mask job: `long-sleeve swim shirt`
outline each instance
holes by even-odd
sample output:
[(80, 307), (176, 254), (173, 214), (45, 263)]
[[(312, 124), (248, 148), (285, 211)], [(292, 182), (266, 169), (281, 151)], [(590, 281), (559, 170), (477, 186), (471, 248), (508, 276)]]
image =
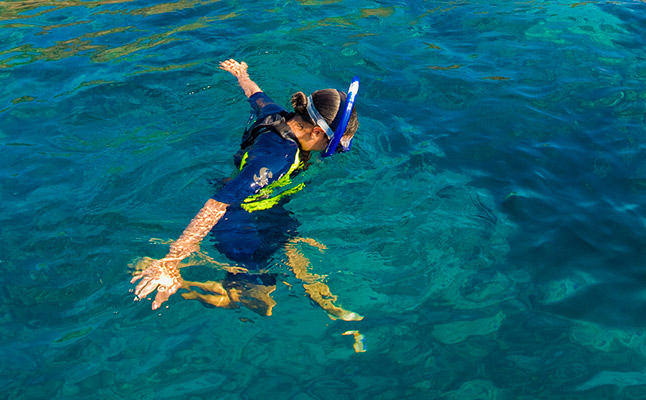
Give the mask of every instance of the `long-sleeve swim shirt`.
[[(241, 206), (250, 212), (256, 210), (269, 208), (275, 204), (284, 196), (302, 189), (303, 184), (285, 191), (284, 187), (290, 184), (289, 176), (300, 166), (300, 152), (298, 143), (285, 121), (286, 110), (262, 92), (256, 92), (249, 99), (252, 109), (252, 119), (242, 138), (242, 153), (239, 168), (239, 173), (222, 187), (213, 197), (217, 201), (234, 206)], [(283, 189), (279, 195), (272, 194), (278, 187)]]

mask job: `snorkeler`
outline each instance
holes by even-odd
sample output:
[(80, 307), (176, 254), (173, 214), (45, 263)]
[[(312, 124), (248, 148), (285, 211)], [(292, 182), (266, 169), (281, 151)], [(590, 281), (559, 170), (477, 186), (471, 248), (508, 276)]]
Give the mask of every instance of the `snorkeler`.
[[(249, 76), (247, 63), (231, 59), (220, 63), (220, 68), (236, 77), (252, 108), (252, 117), (243, 135), (240, 149), (233, 159), (239, 171), (199, 211), (177, 241), (173, 242), (166, 257), (158, 260), (149, 259), (143, 269), (136, 271), (131, 283), (138, 283), (135, 290), (135, 300), (141, 299), (158, 290), (151, 308), (156, 309), (180, 288), (197, 287), (213, 294), (206, 295), (191, 291), (185, 298), (195, 298), (219, 307), (231, 307), (238, 301), (245, 303), (245, 292), (252, 293), (246, 298), (260, 301), (267, 309), (259, 314), (270, 315), (272, 305), (269, 295), (275, 286), (275, 278), (267, 274), (255, 274), (278, 247), (284, 246), (297, 278), (304, 280), (307, 294), (326, 310), (331, 317), (351, 320), (362, 319), (359, 315), (334, 306), (329, 299), (334, 299), (326, 285), (316, 281), (315, 276), (306, 272), (306, 262), (300, 259), (293, 246), (302, 241), (321, 248), (315, 241), (293, 237), (295, 220), (282, 206), (282, 200), (302, 189), (304, 184), (292, 185), (291, 178), (306, 167), (312, 152), (320, 152), (323, 157), (349, 150), (352, 139), (358, 127), (358, 119), (353, 106), (358, 87), (358, 78), (354, 79), (347, 94), (334, 89), (319, 90), (308, 96), (300, 91), (290, 97), (294, 112), (289, 113), (267, 96)], [(181, 261), (199, 252), (200, 242), (210, 233), (216, 247), (219, 251), (242, 267), (229, 273), (225, 281), (202, 284), (184, 281), (180, 274)]]

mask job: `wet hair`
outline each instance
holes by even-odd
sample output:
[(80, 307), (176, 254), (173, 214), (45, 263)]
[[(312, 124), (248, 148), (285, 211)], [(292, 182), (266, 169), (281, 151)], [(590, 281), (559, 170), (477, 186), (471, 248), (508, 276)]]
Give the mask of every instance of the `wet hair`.
[[(312, 97), (313, 105), (319, 113), (325, 120), (330, 128), (335, 131), (339, 122), (334, 123), (338, 113), (342, 113), (347, 97), (347, 93), (333, 89), (325, 89), (312, 92)], [(297, 92), (291, 96), (291, 103), (296, 114), (300, 116), (305, 121), (315, 124), (309, 116), (307, 109), (307, 96), (302, 92)], [(359, 126), (356, 108), (352, 112), (347, 126), (341, 141), (342, 143), (346, 143), (353, 137)]]

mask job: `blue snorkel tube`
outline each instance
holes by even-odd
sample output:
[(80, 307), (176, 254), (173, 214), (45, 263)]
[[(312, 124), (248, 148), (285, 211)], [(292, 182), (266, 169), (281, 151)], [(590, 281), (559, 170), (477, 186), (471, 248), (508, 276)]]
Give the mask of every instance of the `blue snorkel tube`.
[[(356, 75), (353, 79), (349, 88), (345, 105), (345, 109), (341, 119), (325, 151), (321, 153), (321, 157), (327, 157), (335, 153), (347, 126), (352, 113), (355, 101), (355, 98), (359, 88), (359, 79)], [(342, 148), (341, 153), (350, 150), (352, 139), (346, 143), (342, 144)]]

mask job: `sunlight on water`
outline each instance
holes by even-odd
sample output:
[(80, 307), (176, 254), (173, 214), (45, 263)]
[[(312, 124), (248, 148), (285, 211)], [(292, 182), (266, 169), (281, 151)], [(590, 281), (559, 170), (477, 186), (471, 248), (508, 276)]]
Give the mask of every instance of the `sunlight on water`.
[[(352, 399), (641, 399), (646, 398), (643, 273), (645, 221), (646, 59), (640, 27), (646, 24), (643, 2), (451, 1), (381, 1), (308, 0), (269, 2), (190, 0), (156, 2), (132, 0), (54, 1), (0, 2), (0, 144), (4, 149), (0, 158), (2, 309), (2, 358), (9, 361), (0, 371), (3, 393), (8, 399), (97, 398)], [(292, 181), (306, 186), (285, 205), (295, 238), (262, 261), (276, 282), (245, 282), (226, 288), (221, 283), (228, 274), (246, 271), (215, 249), (210, 239), (181, 266), (186, 286), (154, 313), (148, 300), (133, 302), (132, 273), (164, 255), (197, 211), (234, 171), (232, 160), (248, 117), (248, 106), (234, 78), (218, 69), (219, 61), (231, 58), (247, 61), (251, 76), (276, 102), (286, 105), (293, 92), (332, 87), (345, 91), (353, 75), (362, 78), (357, 103), (360, 125), (351, 153), (319, 160)]]

